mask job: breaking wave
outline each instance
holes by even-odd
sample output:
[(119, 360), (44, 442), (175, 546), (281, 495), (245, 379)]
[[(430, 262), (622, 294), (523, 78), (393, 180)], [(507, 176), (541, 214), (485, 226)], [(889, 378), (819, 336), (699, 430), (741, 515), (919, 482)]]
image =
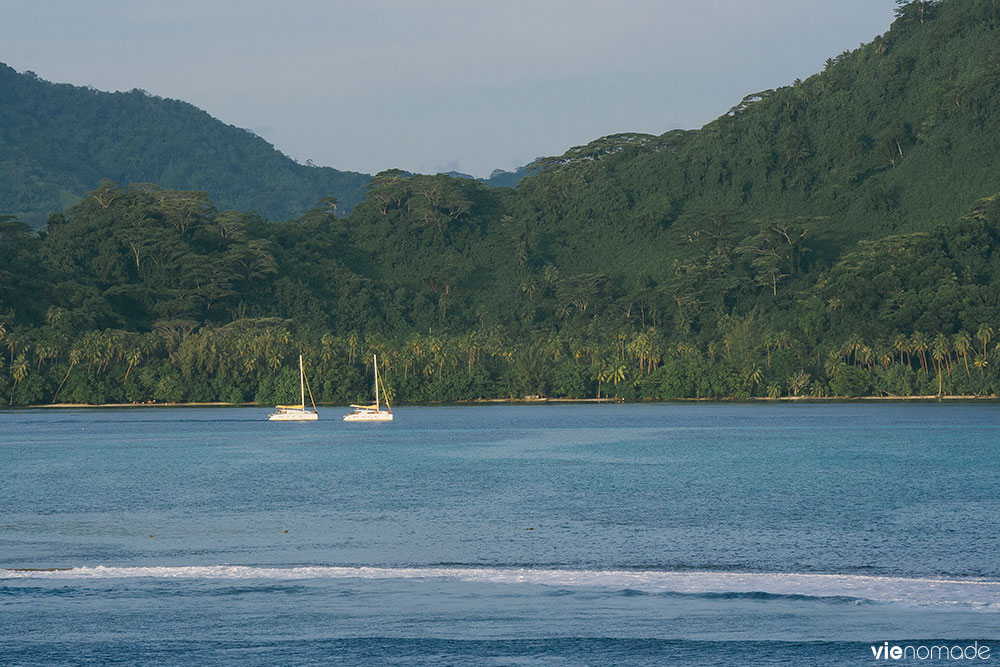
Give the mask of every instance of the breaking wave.
[(118, 579), (264, 581), (323, 580), (429, 580), (489, 584), (524, 584), (570, 589), (593, 588), (639, 594), (689, 595), (714, 599), (822, 599), (828, 601), (970, 606), (991, 610), (1000, 610), (1000, 581), (972, 579), (910, 578), (837, 574), (715, 572), (644, 570), (553, 569), (533, 568), (453, 567), (290, 566), (286, 567), (233, 565), (121, 567), (100, 565), (68, 568), (36, 569), (0, 569), (0, 580), (114, 580)]

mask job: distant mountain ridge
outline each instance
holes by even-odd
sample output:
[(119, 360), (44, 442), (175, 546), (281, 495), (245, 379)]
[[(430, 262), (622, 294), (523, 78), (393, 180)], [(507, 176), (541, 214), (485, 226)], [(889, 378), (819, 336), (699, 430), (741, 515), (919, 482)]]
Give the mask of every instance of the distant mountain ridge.
[[(0, 397), (14, 405), (66, 399), (79, 402), (253, 400), (268, 404), (297, 388), (297, 353), (314, 360), (317, 401), (348, 403), (369, 395), (366, 360), (378, 353), (385, 381), (399, 400), (432, 401), (524, 396), (615, 397), (631, 399), (865, 396), (1000, 396), (1000, 0), (914, 1), (900, 5), (890, 31), (828, 61), (824, 71), (785, 87), (753, 94), (700, 130), (611, 135), (530, 164), (515, 188), (489, 187), (480, 180), (386, 170), (371, 177), (363, 200), (346, 216), (324, 204), (282, 224), (266, 224), (256, 214), (222, 211), (209, 196), (150, 185), (102, 185), (50, 221), (42, 236), (0, 213)], [(46, 164), (71, 167), (99, 142), (85, 123), (77, 131), (44, 143)], [(19, 120), (21, 137), (38, 136), (52, 109), (66, 109), (38, 97)], [(166, 104), (135, 91), (113, 98), (130, 112)], [(135, 137), (124, 113), (103, 132), (118, 131), (119, 160), (129, 157), (120, 140)], [(208, 149), (227, 146), (210, 135)]]
[(174, 189), (206, 191), (220, 209), (251, 210), (275, 221), (300, 216), (323, 198), (334, 197), (340, 211), (348, 211), (364, 198), (364, 189), (371, 177), (366, 174), (298, 164), (257, 135), (220, 121), (187, 102), (153, 96), (141, 90), (111, 93), (84, 87), (46, 82), (31, 72), (19, 73), (0, 62), (0, 212), (15, 215), (37, 227), (43, 225), (49, 214), (64, 211), (105, 179), (120, 183), (147, 182)]

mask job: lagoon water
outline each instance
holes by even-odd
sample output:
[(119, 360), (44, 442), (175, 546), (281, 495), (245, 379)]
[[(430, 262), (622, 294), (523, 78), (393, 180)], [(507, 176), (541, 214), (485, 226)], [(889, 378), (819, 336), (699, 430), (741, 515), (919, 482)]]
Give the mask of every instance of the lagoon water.
[(448, 665), (874, 664), (871, 645), (988, 645), (1000, 660), (1000, 410), (997, 404), (850, 404), (781, 405), (714, 404), (401, 407), (390, 424), (346, 424), (336, 408), (321, 409), (319, 423), (268, 423), (266, 409), (199, 409), (37, 410), (0, 412), (0, 664), (351, 664)]

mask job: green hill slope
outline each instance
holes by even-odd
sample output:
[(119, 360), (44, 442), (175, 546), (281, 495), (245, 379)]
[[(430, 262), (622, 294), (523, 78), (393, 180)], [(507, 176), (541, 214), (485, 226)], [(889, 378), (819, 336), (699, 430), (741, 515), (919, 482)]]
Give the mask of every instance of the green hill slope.
[(106, 93), (87, 88), (50, 83), (0, 64), (0, 210), (38, 225), (51, 213), (63, 211), (106, 178), (119, 183), (152, 182), (168, 188), (206, 191), (223, 209), (254, 210), (272, 220), (299, 216), (323, 197), (334, 196), (345, 211), (361, 200), (368, 175), (300, 165), (274, 149), (270, 144), (249, 132), (221, 122), (186, 102), (156, 97), (137, 90), (126, 93)]
[(515, 188), (491, 188), (475, 180), (387, 171), (373, 176), (363, 199), (345, 219), (323, 204), (288, 222), (270, 223), (251, 213), (221, 212), (204, 193), (105, 183), (53, 220), (45, 237), (32, 237), (16, 221), (0, 219), (0, 390), (13, 404), (53, 400), (275, 400), (294, 393), (296, 355), (301, 350), (312, 362), (318, 400), (348, 402), (368, 392), (366, 360), (377, 352), (388, 384), (401, 400), (452, 400), (491, 396), (616, 396), (634, 398), (1000, 394), (1000, 100), (1000, 3), (993, 0), (916, 1), (902, 6), (890, 32), (829, 61), (825, 71), (789, 87), (754, 94), (700, 131), (609, 136), (530, 166)]
[[(829, 60), (825, 71), (788, 87), (754, 94), (699, 131), (675, 131), (659, 136), (624, 134), (606, 137), (535, 164), (503, 206), (481, 230), (477, 248), (492, 248), (488, 261), (472, 261), (473, 252), (448, 243), (433, 253), (417, 251), (426, 226), (413, 211), (426, 209), (425, 182), (376, 176), (368, 199), (351, 218), (368, 247), (384, 242), (372, 261), (392, 257), (396, 247), (411, 247), (382, 273), (389, 290), (404, 285), (444, 255), (454, 256), (450, 270), (466, 277), (447, 295), (449, 303), (469, 303), (468, 310), (451, 308), (464, 327), (476, 321), (476, 309), (560, 328), (574, 327), (574, 317), (606, 321), (620, 309), (689, 335), (717, 335), (721, 318), (763, 311), (777, 319), (802, 306), (825, 272), (854, 251), (860, 241), (929, 231), (955, 224), (981, 200), (1000, 192), (1000, 11), (994, 0), (957, 0), (941, 3), (916, 2), (902, 7), (892, 29), (869, 44)], [(475, 207), (455, 220), (457, 228), (480, 213)], [(848, 330), (861, 322), (829, 325)], [(913, 320), (895, 325), (912, 330)]]
[[(555, 220), (575, 220), (571, 254), (592, 270), (606, 258), (588, 252), (603, 235), (650, 235), (661, 242), (660, 251), (672, 259), (694, 220), (708, 213), (727, 213), (738, 225), (772, 217), (823, 217), (812, 238), (837, 253), (862, 238), (876, 238), (890, 233), (920, 231), (958, 217), (979, 198), (1000, 191), (1000, 44), (996, 4), (991, 0), (966, 0), (941, 3), (920, 3), (934, 10), (921, 21), (906, 8), (888, 33), (854, 51), (830, 59), (824, 72), (788, 87), (756, 93), (698, 132), (606, 138), (551, 160), (548, 174), (526, 181), (523, 190), (536, 215), (548, 225)], [(675, 226), (680, 234), (659, 234)]]

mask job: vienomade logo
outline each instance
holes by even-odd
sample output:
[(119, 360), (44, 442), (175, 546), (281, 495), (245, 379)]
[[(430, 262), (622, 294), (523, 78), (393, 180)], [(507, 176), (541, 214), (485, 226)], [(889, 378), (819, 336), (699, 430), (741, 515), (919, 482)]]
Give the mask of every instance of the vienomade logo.
[(980, 645), (977, 640), (971, 645), (964, 646), (932, 645), (890, 645), (887, 641), (880, 645), (874, 645), (870, 647), (875, 660), (899, 660), (903, 659), (928, 660), (991, 660), (990, 646)]

